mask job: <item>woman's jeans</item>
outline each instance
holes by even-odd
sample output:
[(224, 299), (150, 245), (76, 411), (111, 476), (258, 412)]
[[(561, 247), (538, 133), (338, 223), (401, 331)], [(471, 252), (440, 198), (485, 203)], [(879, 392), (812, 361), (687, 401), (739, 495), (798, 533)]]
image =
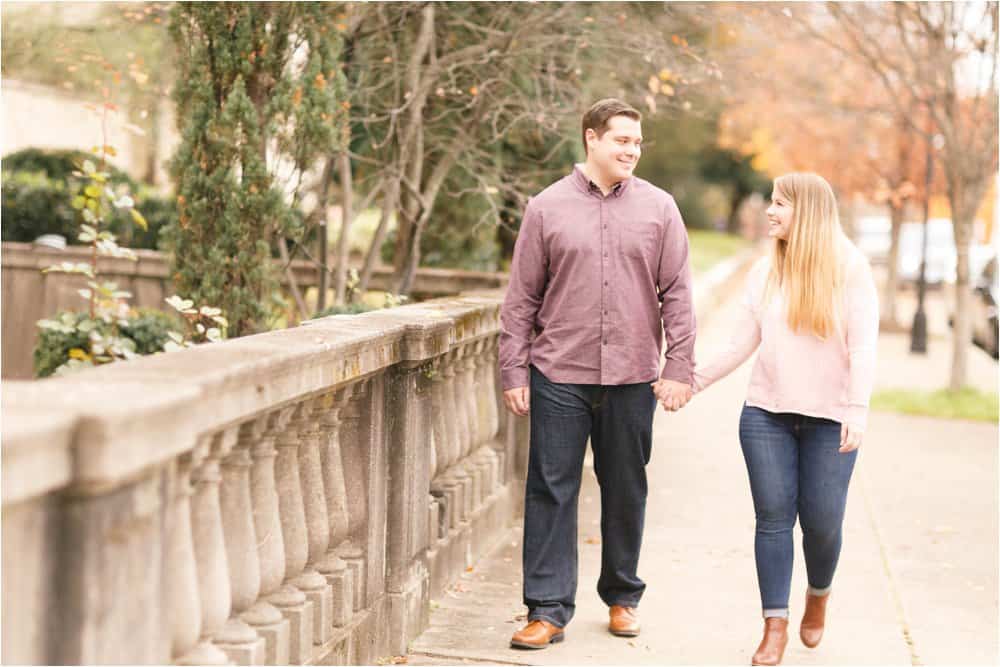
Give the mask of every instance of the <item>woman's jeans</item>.
[(605, 604), (637, 607), (646, 585), (636, 575), (642, 537), (647, 487), (645, 467), (651, 456), (652, 417), (657, 403), (650, 383), (613, 386), (553, 383), (532, 366), (530, 384), (530, 445), (526, 487), (523, 553), (523, 596), (529, 620), (542, 619), (563, 628), (574, 615), (578, 568), (577, 537), (578, 496), (587, 441), (589, 436), (594, 456), (594, 469), (601, 491), (602, 570), (596, 589)]
[(760, 594), (765, 616), (787, 616), (793, 561), (793, 528), (797, 516), (801, 523), (805, 561), (809, 586), (816, 591), (824, 591), (831, 586), (842, 544), (842, 526), (849, 483), (858, 452), (839, 453), (841, 424), (831, 420), (790, 413), (773, 413), (745, 404), (740, 419), (739, 434), (750, 482), (756, 517), (755, 556)]

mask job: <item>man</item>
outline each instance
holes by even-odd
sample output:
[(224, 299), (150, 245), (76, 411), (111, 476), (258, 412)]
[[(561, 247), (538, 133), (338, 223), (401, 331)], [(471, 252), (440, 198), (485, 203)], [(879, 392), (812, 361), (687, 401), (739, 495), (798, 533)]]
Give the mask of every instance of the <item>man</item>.
[[(577, 580), (577, 506), (586, 444), (589, 436), (594, 454), (594, 470), (601, 488), (602, 571), (596, 589), (610, 609), (609, 631), (621, 637), (640, 633), (636, 609), (646, 585), (637, 576), (647, 488), (645, 469), (651, 454), (652, 419), (658, 397), (668, 411), (681, 408), (691, 397), (695, 331), (687, 237), (681, 216), (671, 195), (632, 174), (641, 153), (641, 113), (619, 100), (607, 99), (595, 103), (582, 118), (582, 135), (587, 161), (529, 201), (513, 254), (510, 282), (501, 313), (500, 362), (505, 404), (517, 416), (531, 415), (530, 448), (526, 488), (523, 554), (523, 592), (529, 623), (512, 637), (512, 647), (543, 648), (564, 638), (563, 629), (574, 615)], [(666, 364), (658, 374), (661, 339), (666, 334)]]

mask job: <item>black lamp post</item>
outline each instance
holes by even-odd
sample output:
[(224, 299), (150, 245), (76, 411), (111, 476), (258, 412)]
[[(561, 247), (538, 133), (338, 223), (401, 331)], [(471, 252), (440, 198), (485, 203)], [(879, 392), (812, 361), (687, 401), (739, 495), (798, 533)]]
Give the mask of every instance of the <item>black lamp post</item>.
[(923, 223), (921, 251), (921, 259), (917, 284), (917, 309), (912, 323), (910, 353), (927, 354), (927, 325), (924, 305), (926, 289), (926, 268), (930, 190), (933, 173), (933, 153), (932, 142), (928, 139), (926, 154), (926, 169)]
[(926, 147), (926, 162), (924, 208), (921, 250), (921, 258), (917, 288), (917, 307), (911, 330), (911, 339), (910, 352), (918, 354), (927, 354), (927, 328), (926, 313), (924, 308), (926, 289), (926, 271), (928, 239), (929, 202), (933, 176), (933, 157), (934, 151), (941, 139), (939, 135), (934, 135), (928, 139)]

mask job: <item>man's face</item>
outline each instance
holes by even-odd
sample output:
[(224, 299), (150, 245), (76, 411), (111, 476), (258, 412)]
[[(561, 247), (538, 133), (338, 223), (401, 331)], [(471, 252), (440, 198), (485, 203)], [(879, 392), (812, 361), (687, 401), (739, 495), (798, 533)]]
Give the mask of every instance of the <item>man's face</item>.
[(612, 184), (630, 178), (641, 155), (641, 123), (625, 116), (614, 116), (608, 122), (608, 129), (599, 139), (595, 131), (587, 130), (588, 161), (595, 165)]

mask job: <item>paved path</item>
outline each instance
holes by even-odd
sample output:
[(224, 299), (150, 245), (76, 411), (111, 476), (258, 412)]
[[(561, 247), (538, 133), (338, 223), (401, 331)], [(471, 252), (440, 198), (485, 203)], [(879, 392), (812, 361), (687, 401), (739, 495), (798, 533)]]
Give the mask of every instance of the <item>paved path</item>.
[[(746, 473), (737, 438), (737, 420), (751, 369), (749, 363), (677, 414), (656, 412), (646, 529), (640, 573), (649, 586), (641, 606), (643, 634), (630, 641), (606, 633), (606, 609), (594, 590), (599, 570), (599, 493), (589, 461), (585, 470), (580, 509), (580, 580), (577, 615), (567, 629), (567, 640), (544, 651), (524, 652), (508, 648), (509, 635), (522, 624), (525, 610), (520, 601), (520, 528), (434, 604), (430, 628), (412, 644), (408, 664), (748, 664), (761, 628), (752, 550), (753, 514)], [(806, 650), (793, 632), (785, 664), (994, 664), (997, 660), (997, 578), (998, 534), (996, 425), (875, 414), (854, 476), (847, 510), (844, 550), (830, 605), (830, 623), (821, 648)], [(698, 358), (708, 358), (725, 342), (735, 308), (731, 299), (702, 324), (698, 346)], [(798, 528), (791, 614), (796, 625), (806, 588)], [(892, 377), (902, 368), (909, 368), (898, 339), (883, 339), (884, 370)]]

